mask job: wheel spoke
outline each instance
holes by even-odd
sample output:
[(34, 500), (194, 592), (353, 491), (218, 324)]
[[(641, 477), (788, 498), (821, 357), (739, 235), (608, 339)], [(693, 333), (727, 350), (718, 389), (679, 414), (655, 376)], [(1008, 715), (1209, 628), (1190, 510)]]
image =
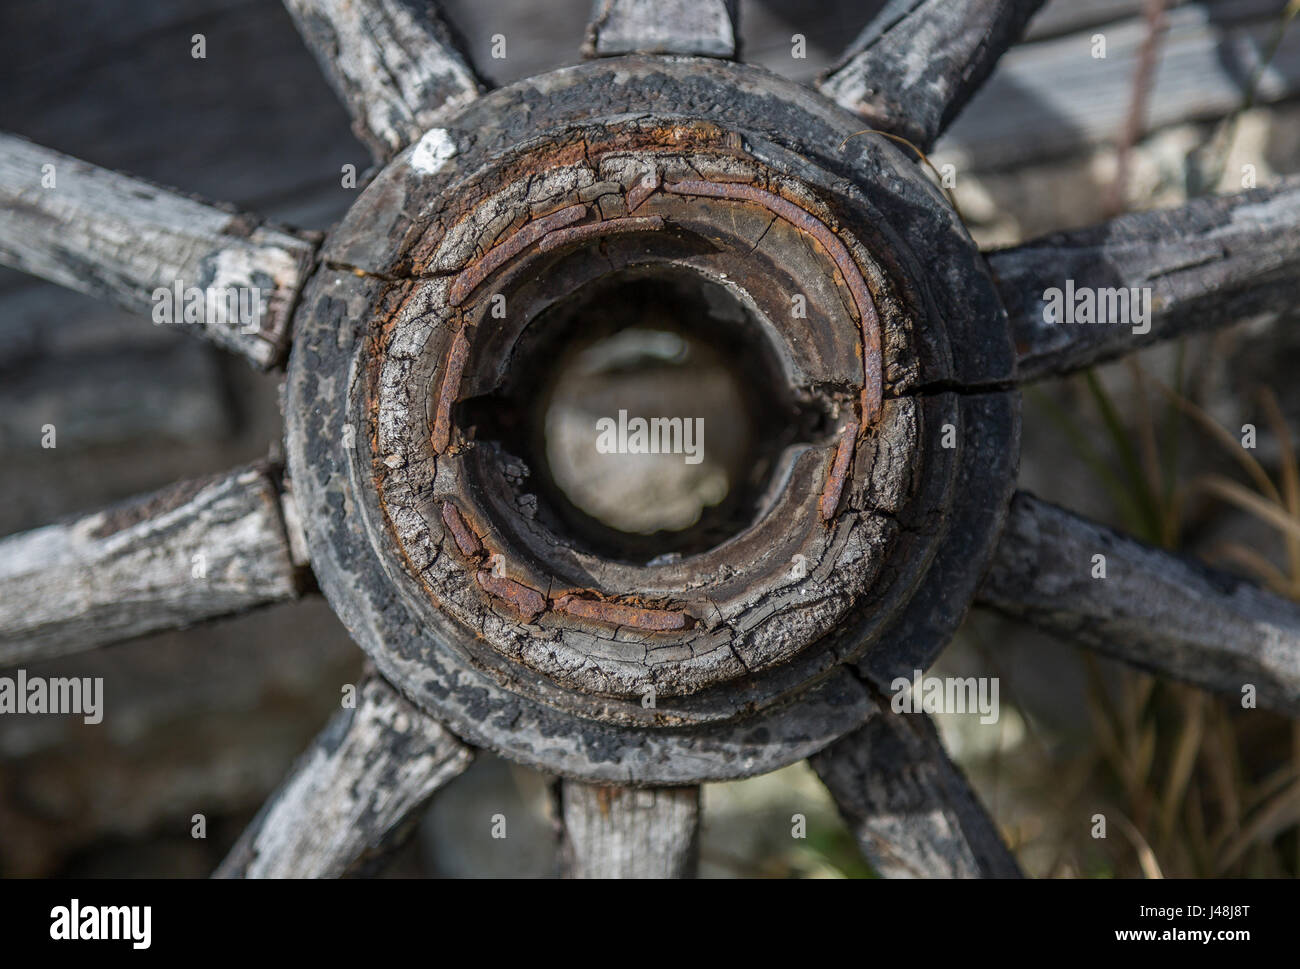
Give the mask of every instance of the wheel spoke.
[(978, 601), (1144, 669), (1239, 698), (1253, 685), (1258, 705), (1300, 714), (1300, 605), (1273, 595), (1247, 581), (1158, 549), (1022, 492), (1017, 494), (993, 565), (981, 589)]
[(281, 362), (288, 344), (290, 317), (300, 289), (312, 266), (316, 244), (311, 239), (261, 225), (254, 217), (228, 211), (89, 164), (10, 135), (0, 133), (0, 263), (152, 315), (156, 323), (174, 324), (242, 355), (264, 370)]
[(397, 693), (383, 678), (373, 674), (357, 687), (356, 706), (338, 711), (264, 806), (215, 873), (216, 878), (329, 878), (362, 872), (410, 829), (410, 824), (433, 793), (464, 771), (472, 761), (472, 750)]
[(559, 813), (564, 832), (562, 848), (564, 875), (571, 878), (682, 878), (696, 873), (700, 787), (641, 789), (596, 786), (565, 780), (559, 784)]
[(596, 0), (593, 17), (588, 26), (583, 51), (586, 57), (612, 56), (635, 53), (696, 55), (733, 59), (736, 53), (735, 0)]
[[(1224, 326), (1255, 316), (1293, 321), (1300, 313), (1295, 294), (1300, 272), (1300, 178), (1290, 178), (1273, 187), (1230, 196), (1198, 198), (1177, 209), (1130, 214), (1095, 227), (1056, 234), (987, 255), (1013, 327), (1018, 354), (1017, 377), (1024, 381), (1065, 374), (1185, 333)], [(1075, 320), (1104, 318), (1115, 322), (1089, 324), (1047, 322), (1065, 303), (1074, 306)], [(1136, 314), (1145, 304), (1147, 320)]]
[(948, 757), (932, 722), (925, 713), (895, 714), (884, 704), (879, 712), (864, 725), (809, 760), (835, 800), (868, 861), (884, 877), (1020, 877), (1019, 867), (960, 770)]
[(381, 164), (439, 122), (476, 98), (483, 86), (431, 2), (416, 0), (284, 0), (285, 5), (325, 74), (353, 118), (353, 130)]
[(873, 127), (899, 134), (927, 152), (985, 80), (1005, 50), (1020, 39), (1028, 22), (1045, 0), (891, 0), (854, 41), (837, 67), (819, 81), (821, 93), (864, 118)]
[(0, 540), (0, 667), (91, 649), (159, 630), (180, 628), (200, 621), (299, 597), (302, 585), (302, 557), (292, 553), (276, 478), (264, 467), (252, 466), (213, 478), (189, 481), (114, 507)]

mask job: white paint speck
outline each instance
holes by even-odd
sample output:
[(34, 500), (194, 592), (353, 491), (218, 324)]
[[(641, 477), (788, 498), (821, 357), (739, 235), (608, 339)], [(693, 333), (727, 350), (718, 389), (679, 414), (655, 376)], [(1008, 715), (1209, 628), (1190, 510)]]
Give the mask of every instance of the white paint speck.
[(416, 145), (410, 159), (411, 167), (422, 174), (435, 174), (458, 152), (448, 130), (441, 128), (433, 128), (426, 132)]

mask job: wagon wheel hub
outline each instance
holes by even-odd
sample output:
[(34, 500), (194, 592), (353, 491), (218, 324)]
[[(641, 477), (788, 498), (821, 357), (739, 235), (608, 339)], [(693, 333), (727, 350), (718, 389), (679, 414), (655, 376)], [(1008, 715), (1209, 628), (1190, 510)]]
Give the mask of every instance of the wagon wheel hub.
[[(378, 175), (324, 246), (326, 267), (305, 293), (289, 369), (289, 471), (308, 509), (307, 534), (325, 593), (378, 665), (411, 699), (478, 742), (549, 770), (591, 779), (667, 783), (746, 775), (796, 760), (853, 726), (892, 676), (930, 665), (966, 602), (935, 623), (923, 592), (950, 534), (965, 477), (988, 495), (1007, 496), (1014, 462), (962, 447), (970, 417), (961, 392), (993, 389), (1010, 373), (1008, 326), (975, 249), (942, 197), (888, 141), (844, 141), (860, 124), (804, 90), (753, 69), (701, 61), (622, 58), (557, 72), (497, 91), (423, 136)], [(714, 345), (747, 391), (757, 440), (723, 510), (665, 553), (606, 528), (565, 500), (542, 446), (542, 396), (566, 347), (617, 331), (645, 310), (651, 299), (683, 336)], [(706, 414), (641, 428), (671, 448), (710, 423)], [(1014, 446), (1015, 404), (1002, 393), (988, 431)], [(979, 561), (990, 549), (996, 529), (985, 528), (954, 553)], [(626, 447), (628, 410), (614, 390), (609, 413)], [(672, 105), (673, 112), (627, 114), (627, 103)]]

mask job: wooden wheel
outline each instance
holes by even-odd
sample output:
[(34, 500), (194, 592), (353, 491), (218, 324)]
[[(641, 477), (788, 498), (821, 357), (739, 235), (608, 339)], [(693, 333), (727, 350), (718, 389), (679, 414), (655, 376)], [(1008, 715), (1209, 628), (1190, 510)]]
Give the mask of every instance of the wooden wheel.
[[(587, 30), (585, 62), (486, 93), (435, 13), (408, 0), (287, 0), (287, 6), (376, 160), (368, 185), (341, 223), (323, 238), (281, 228), (2, 136), (0, 250), (4, 264), (152, 313), (160, 290), (259, 294), (252, 319), (205, 313), (191, 330), (266, 369), (284, 368), (285, 466), (251, 466), (0, 541), (0, 666), (71, 653), (300, 596), (315, 583), (373, 663), (356, 701), (325, 728), (219, 869), (224, 876), (336, 876), (361, 870), (482, 747), (557, 775), (569, 874), (674, 877), (691, 871), (701, 782), (755, 775), (810, 757), (876, 870), (886, 875), (1017, 876), (1017, 865), (925, 716), (891, 712), (891, 682), (932, 664), (973, 602), (988, 605), (1155, 672), (1233, 694), (1253, 682), (1263, 705), (1300, 710), (1300, 607), (1016, 491), (1020, 384), (1072, 372), (1156, 341), (1265, 313), (1288, 314), (1300, 263), (1300, 183), (1207, 200), (982, 254), (906, 144), (928, 151), (1041, 5), (1031, 0), (896, 0), (877, 16), (815, 92), (738, 62), (732, 6), (720, 0), (604, 0)], [(765, 434), (726, 521), (696, 531), (679, 552), (657, 556), (573, 513), (539, 477), (538, 397), (555, 360), (584, 327), (650, 297), (714, 327), (763, 408)], [(1045, 323), (1047, 292), (1070, 278), (1078, 288), (1151, 288), (1155, 305), (1149, 331)], [(1098, 552), (1122, 581), (1092, 582), (1088, 566)]]

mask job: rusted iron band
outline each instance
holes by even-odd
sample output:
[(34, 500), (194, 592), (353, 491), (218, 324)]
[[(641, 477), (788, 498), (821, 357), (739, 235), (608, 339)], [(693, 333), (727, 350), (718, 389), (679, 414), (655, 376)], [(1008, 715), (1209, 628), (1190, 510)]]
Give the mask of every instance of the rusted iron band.
[(689, 629), (694, 625), (693, 619), (683, 612), (639, 607), (604, 600), (584, 598), (567, 593), (554, 601), (554, 610), (578, 618), (616, 626), (624, 626), (651, 632), (668, 632)]
[(664, 223), (662, 218), (658, 216), (618, 218), (580, 225), (553, 231), (544, 236), (538, 246), (539, 251), (545, 252), (564, 245), (603, 235), (644, 231), (656, 231), (662, 229)]
[(432, 438), (433, 450), (437, 455), (445, 451), (450, 441), (451, 425), (451, 409), (459, 392), (459, 388), (469, 349), (466, 327), (462, 326), (455, 335), (443, 366), (443, 377), (439, 392)]
[(471, 559), (483, 553), (483, 547), (476, 534), (470, 529), (457, 507), (450, 502), (444, 502), (442, 506), (442, 518), (445, 525), (452, 535), (457, 546), (463, 555)]
[(514, 580), (507, 577), (494, 575), (491, 571), (481, 570), (476, 573), (476, 579), (481, 587), (494, 598), (503, 601), (527, 621), (531, 621), (546, 610), (546, 599), (537, 591)]
[(589, 206), (581, 203), (564, 208), (527, 224), (501, 243), (495, 246), (456, 276), (449, 290), (448, 302), (453, 307), (458, 306), (494, 271), (548, 233), (572, 224), (585, 216)]
[(878, 315), (868, 287), (852, 255), (842, 240), (822, 222), (809, 212), (779, 195), (742, 183), (720, 183), (701, 180), (682, 180), (664, 186), (665, 190), (678, 194), (720, 198), (749, 202), (763, 207), (817, 240), (839, 270), (857, 307), (863, 352), (864, 388), (861, 397), (861, 422), (864, 427), (873, 424), (881, 410), (883, 394), (880, 329)]
[(849, 422), (842, 431), (831, 467), (826, 480), (819, 504), (820, 515), (823, 522), (831, 522), (838, 510), (844, 486), (855, 450), (859, 426), (856, 422)]

